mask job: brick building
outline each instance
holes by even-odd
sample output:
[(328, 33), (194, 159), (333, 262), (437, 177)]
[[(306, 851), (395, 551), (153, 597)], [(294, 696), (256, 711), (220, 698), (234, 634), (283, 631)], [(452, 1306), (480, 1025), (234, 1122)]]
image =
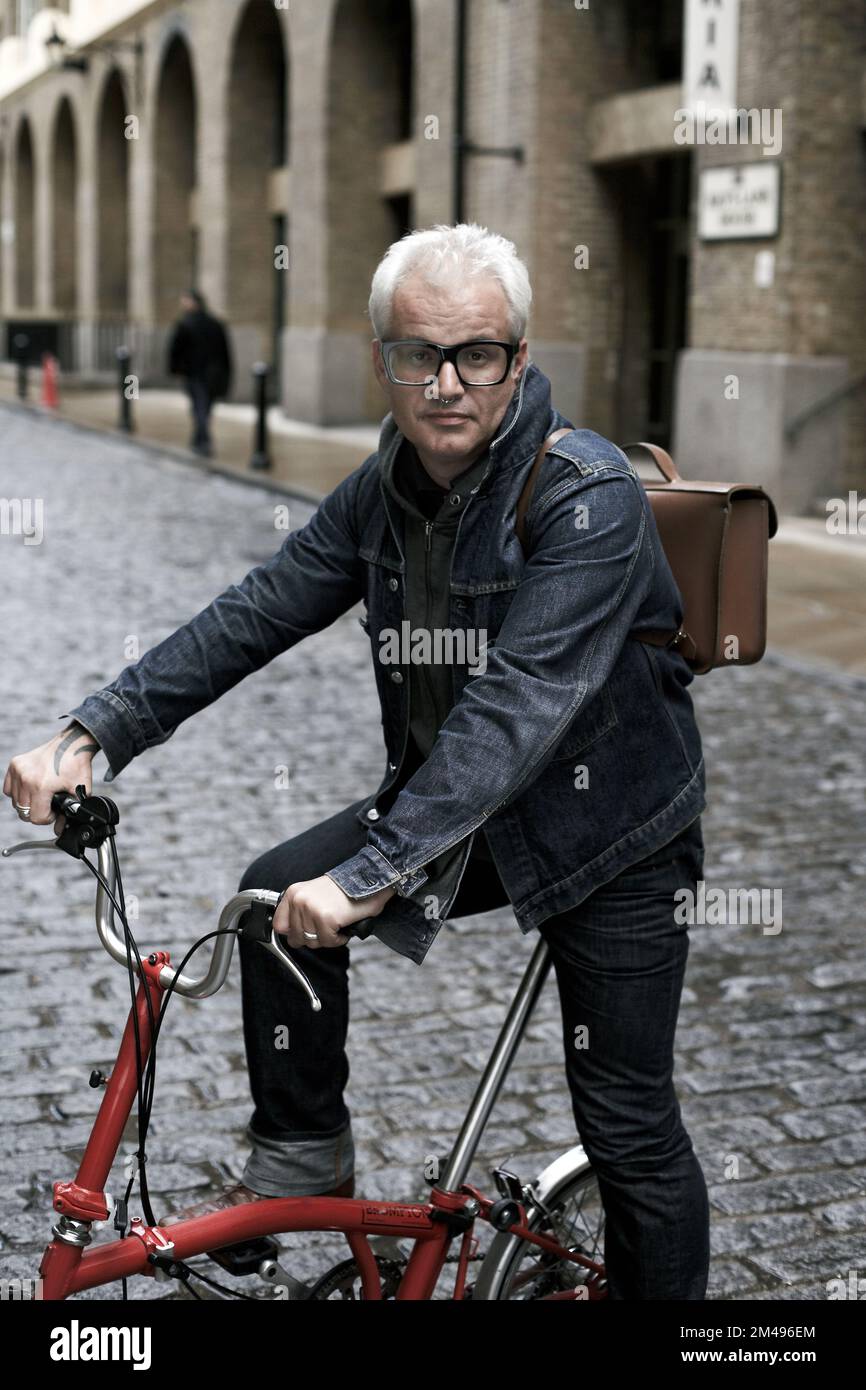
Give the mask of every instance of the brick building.
[[(241, 396), (256, 357), (274, 361), (283, 409), (297, 419), (329, 424), (380, 419), (384, 408), (369, 364), (366, 304), (372, 272), (385, 247), (407, 229), (458, 219), (479, 221), (513, 239), (529, 265), (535, 295), (529, 333), (531, 354), (554, 383), (556, 404), (571, 418), (622, 441), (648, 437), (673, 446), (685, 475), (762, 480), (788, 510), (809, 510), (823, 497), (866, 484), (866, 0), (515, 0), (74, 0), (47, 8), (35, 0), (0, 0), (0, 309), (8, 357), (16, 334), (27, 333), (31, 352), (53, 344), (66, 370), (87, 374), (111, 369), (117, 344), (129, 342), (143, 383), (161, 381), (164, 338), (182, 286), (195, 282), (232, 326)], [(682, 130), (696, 90), (715, 71), (717, 47), (720, 85), (742, 114), (724, 142)]]

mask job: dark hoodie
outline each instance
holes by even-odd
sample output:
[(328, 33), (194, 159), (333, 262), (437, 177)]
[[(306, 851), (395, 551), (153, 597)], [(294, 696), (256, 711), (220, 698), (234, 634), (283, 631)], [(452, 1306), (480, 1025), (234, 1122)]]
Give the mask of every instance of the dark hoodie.
[[(449, 488), (438, 485), (425, 470), (412, 443), (405, 437), (390, 469), (382, 466), (382, 482), (403, 510), (406, 569), (404, 614), (413, 632), (416, 628), (445, 630), (450, 627), (450, 566), (460, 517), (490, 462), (488, 449), (452, 480)], [(409, 713), (410, 727), (406, 752), (394, 790), (395, 795), (429, 753), (439, 730), (453, 704), (452, 667), (446, 663), (410, 664), (410, 669)], [(431, 881), (447, 868), (446, 861), (459, 856), (462, 846), (458, 845), (433, 861), (435, 872), (426, 866)], [(472, 853), (488, 862), (492, 861), (482, 829), (477, 831)]]

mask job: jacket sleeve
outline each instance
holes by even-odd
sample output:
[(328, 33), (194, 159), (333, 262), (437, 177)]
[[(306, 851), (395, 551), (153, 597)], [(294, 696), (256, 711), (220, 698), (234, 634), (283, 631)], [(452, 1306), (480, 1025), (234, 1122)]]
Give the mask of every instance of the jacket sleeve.
[(324, 629), (363, 596), (363, 565), (358, 556), (356, 497), (366, 463), (342, 481), (320, 504), (309, 523), (289, 535), (272, 558), (250, 571), (240, 583), (231, 585), (198, 614), (120, 673), (116, 680), (90, 695), (69, 713), (96, 737), (109, 762), (109, 782), (140, 752), (166, 741), (182, 722), (211, 703), (243, 679), (310, 634)]
[[(488, 650), (486, 671), (471, 678), (441, 727), (428, 757), (399, 793), (388, 813), (369, 829), (366, 846), (328, 873), (350, 898), (362, 898), (392, 884), (402, 897), (414, 893), (429, 877), (422, 866), (469, 835), (528, 786), (546, 766), (570, 723), (606, 682), (652, 581), (654, 560), (644, 501), (637, 475), (614, 469), (557, 484), (541, 504), (532, 502), (534, 546), (497, 637)], [(577, 528), (575, 508), (578, 502), (588, 508), (586, 529)]]
[(186, 369), (186, 331), (182, 323), (177, 323), (172, 331), (167, 348), (167, 370), (170, 375), (184, 374)]

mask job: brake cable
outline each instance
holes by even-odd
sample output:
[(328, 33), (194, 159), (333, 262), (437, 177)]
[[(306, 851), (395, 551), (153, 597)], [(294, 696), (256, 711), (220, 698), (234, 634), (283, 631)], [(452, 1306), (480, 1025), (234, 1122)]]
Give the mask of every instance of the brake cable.
[[(144, 977), (143, 965), (137, 943), (127, 917), (122, 877), (113, 824), (90, 805), (87, 812), (107, 827), (119, 899), (97, 866), (89, 861), (84, 853), (70, 856), (84, 863), (103, 888), (123, 926), (127, 953), (127, 970), (130, 986), (136, 1062), (138, 1141), (136, 1169), (131, 1173), (122, 1202), (121, 1225), (117, 1225), (121, 1239), (125, 1239), (128, 1206), (135, 1180), (138, 1175), (142, 1207), (149, 1226), (158, 1225), (151, 1203), (147, 1181), (145, 1144), (151, 1116), (155, 1087), (157, 1043), (167, 1007), (181, 977), (183, 969), (197, 950), (210, 939), (227, 934), (239, 935), (240, 927), (217, 929), (204, 935), (192, 945), (178, 966), (155, 1018), (149, 989), (145, 988), (144, 993), (150, 1029), (151, 1045), (147, 1063), (143, 1062), (138, 1013), (136, 1006), (136, 979), (132, 959), (134, 953), (140, 978)], [(258, 1302), (262, 1301), (231, 1289), (200, 1273), (182, 1261), (173, 1261), (185, 1273), (184, 1284), (193, 1277), (232, 1297)], [(127, 1277), (122, 1278), (123, 1300), (128, 1300), (127, 1281)], [(192, 1297), (201, 1298), (190, 1286)], [(84, 799), (83, 787), (78, 797)]]

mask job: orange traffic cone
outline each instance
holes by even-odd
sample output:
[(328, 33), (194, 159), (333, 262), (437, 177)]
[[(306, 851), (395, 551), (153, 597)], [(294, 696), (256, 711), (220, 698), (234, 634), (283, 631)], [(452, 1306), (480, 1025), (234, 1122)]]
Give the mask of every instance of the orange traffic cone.
[(49, 353), (45, 353), (42, 357), (43, 374), (42, 379), (42, 403), (45, 407), (56, 410), (59, 406), (58, 373), (58, 362), (56, 357)]

